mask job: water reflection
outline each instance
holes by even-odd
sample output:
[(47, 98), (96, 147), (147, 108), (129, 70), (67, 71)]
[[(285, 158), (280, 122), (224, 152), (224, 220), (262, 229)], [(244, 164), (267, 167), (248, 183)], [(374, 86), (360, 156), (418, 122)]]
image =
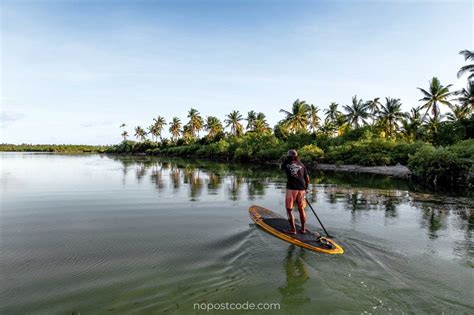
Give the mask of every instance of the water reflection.
[(294, 307), (309, 303), (311, 299), (305, 291), (304, 285), (309, 279), (309, 274), (304, 262), (304, 256), (306, 255), (307, 251), (293, 245), (290, 245), (283, 265), (286, 276), (286, 281), (284, 285), (278, 288), (281, 295), (281, 304), (292, 306)]
[[(342, 205), (344, 209), (350, 212), (351, 223), (356, 223), (360, 221), (366, 211), (383, 211), (386, 220), (384, 224), (395, 222), (399, 215), (399, 208), (402, 204), (419, 209), (420, 227), (426, 231), (428, 237), (433, 240), (439, 237), (441, 232), (447, 228), (448, 221), (452, 220), (458, 229), (465, 231), (464, 241), (459, 241), (459, 247), (472, 256), (472, 232), (474, 228), (473, 209), (474, 199), (467, 197), (454, 197), (411, 191), (408, 182), (394, 180), (387, 177), (383, 177), (314, 172), (312, 176), (312, 181), (307, 194), (308, 200), (316, 206), (326, 203), (336, 206)], [(165, 160), (148, 157), (110, 157), (121, 163), (124, 185), (131, 170), (135, 170), (135, 178), (140, 184), (147, 175), (159, 193), (179, 193), (187, 188), (187, 194), (190, 201), (199, 201), (202, 194), (224, 196), (232, 201), (238, 201), (244, 199), (252, 201), (267, 194), (268, 189), (280, 191), (285, 190), (285, 177), (276, 166), (260, 167), (202, 161), (175, 159), (169, 159)]]
[(171, 165), (170, 170), (170, 177), (172, 185), (173, 188), (175, 192), (179, 190), (181, 181), (181, 173), (179, 167), (176, 165)]
[(222, 179), (220, 175), (216, 173), (212, 172), (209, 172), (208, 175), (207, 185), (209, 194), (218, 194), (221, 188), (222, 184)]
[(166, 168), (164, 164), (160, 165), (161, 164), (157, 163), (156, 164), (152, 166), (151, 176), (151, 180), (153, 184), (154, 183), (157, 190), (160, 191), (164, 188), (165, 188), (165, 184), (163, 180), (163, 168)]
[(230, 181), (230, 182), (228, 186), (228, 190), (230, 197), (230, 198), (232, 201), (236, 201), (239, 199), (241, 187), (243, 183), (243, 179), (241, 176), (235, 175), (231, 175), (230, 177), (229, 175)]

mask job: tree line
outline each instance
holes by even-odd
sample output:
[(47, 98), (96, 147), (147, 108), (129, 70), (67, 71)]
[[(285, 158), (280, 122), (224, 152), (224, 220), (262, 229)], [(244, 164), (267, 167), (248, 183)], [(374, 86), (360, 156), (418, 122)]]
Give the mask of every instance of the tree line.
[[(134, 129), (134, 135), (137, 140), (143, 142), (150, 137), (152, 141), (158, 142), (169, 141), (161, 136), (167, 127), (172, 143), (188, 144), (200, 138), (201, 131), (207, 132), (206, 137), (210, 140), (223, 137), (227, 135), (239, 137), (246, 133), (268, 134), (273, 132), (277, 137), (285, 137), (291, 134), (313, 132), (333, 137), (342, 135), (353, 129), (368, 126), (381, 137), (391, 139), (398, 138), (412, 141), (421, 140), (429, 141), (431, 136), (437, 132), (443, 121), (454, 122), (471, 118), (474, 111), (474, 64), (470, 63), (461, 68), (458, 72), (459, 78), (467, 74), (467, 86), (459, 90), (452, 90), (452, 84), (443, 85), (437, 77), (432, 78), (427, 89), (417, 87), (421, 94), (420, 105), (412, 108), (409, 112), (403, 112), (401, 100), (397, 98), (386, 97), (383, 101), (380, 97), (365, 101), (354, 95), (350, 104), (341, 106), (334, 102), (320, 114), (320, 109), (314, 105), (298, 99), (293, 103), (290, 110), (281, 109), (280, 112), (285, 116), (271, 129), (268, 123), (265, 114), (261, 112), (250, 111), (245, 118), (237, 109), (226, 115), (223, 122), (217, 117), (211, 115), (204, 118), (197, 109), (191, 108), (187, 115), (188, 120), (185, 124), (177, 117), (173, 117), (169, 124), (164, 117), (158, 116), (149, 127), (145, 128), (137, 125)], [(474, 51), (464, 50), (459, 53), (469, 62), (474, 61)], [(126, 124), (120, 126), (124, 142), (129, 137), (129, 133), (125, 130)], [(441, 114), (441, 106), (450, 111), (445, 115)]]

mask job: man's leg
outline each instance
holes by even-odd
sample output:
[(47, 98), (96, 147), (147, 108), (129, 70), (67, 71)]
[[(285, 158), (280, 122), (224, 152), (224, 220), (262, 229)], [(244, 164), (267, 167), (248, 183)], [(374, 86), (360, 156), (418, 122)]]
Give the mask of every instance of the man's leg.
[(305, 222), (306, 224), (306, 215), (305, 210), (306, 204), (305, 195), (305, 191), (301, 191), (303, 192), (298, 192), (298, 197), (297, 202), (298, 200), (298, 208), (300, 219), (301, 224), (301, 228), (300, 232), (304, 234), (305, 232), (306, 234)]
[(293, 213), (293, 209), (294, 201), (293, 191), (289, 190), (288, 189), (286, 193), (285, 204), (287, 212), (288, 222), (289, 220), (290, 229), (288, 232), (292, 234), (296, 234), (296, 230), (295, 221)]
[(288, 209), (287, 207), (287, 213), (288, 219), (290, 226), (290, 233), (296, 233), (296, 229), (294, 216), (293, 213), (293, 209)]

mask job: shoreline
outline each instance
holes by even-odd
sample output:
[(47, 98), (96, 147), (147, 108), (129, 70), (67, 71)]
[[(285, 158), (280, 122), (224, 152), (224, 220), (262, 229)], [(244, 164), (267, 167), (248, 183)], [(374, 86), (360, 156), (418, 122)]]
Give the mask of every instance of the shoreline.
[[(400, 164), (389, 166), (366, 166), (350, 164), (345, 165), (329, 164), (322, 163), (312, 164), (310, 163), (305, 165), (311, 170), (317, 170), (339, 172), (343, 172), (359, 174), (368, 174), (383, 175), (401, 179), (410, 179), (412, 174), (408, 167)], [(158, 155), (152, 155), (145, 153), (123, 154), (114, 154), (106, 153), (106, 154), (122, 156), (159, 157), (184, 158), (197, 158), (194, 156), (184, 156)], [(245, 162), (235, 162), (223, 159), (209, 159), (216, 162), (246, 164)], [(257, 164), (264, 165), (280, 165), (280, 162), (276, 161), (269, 161), (267, 162), (256, 162)]]
[(390, 176), (395, 178), (408, 179), (411, 177), (411, 172), (408, 167), (399, 164), (394, 166), (371, 166), (349, 165), (323, 164), (317, 164), (314, 168), (318, 170), (339, 172), (360, 173), (373, 174)]

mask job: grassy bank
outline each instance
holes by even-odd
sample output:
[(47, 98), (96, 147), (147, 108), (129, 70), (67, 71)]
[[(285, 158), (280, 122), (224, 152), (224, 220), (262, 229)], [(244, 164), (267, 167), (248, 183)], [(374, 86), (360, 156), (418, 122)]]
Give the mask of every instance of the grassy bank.
[(68, 153), (103, 153), (111, 148), (108, 146), (104, 146), (82, 145), (70, 145), (64, 144), (60, 145), (48, 144), (35, 144), (37, 145), (29, 144), (22, 144), (18, 145), (12, 144), (0, 144), (0, 151), (5, 152), (45, 152)]

